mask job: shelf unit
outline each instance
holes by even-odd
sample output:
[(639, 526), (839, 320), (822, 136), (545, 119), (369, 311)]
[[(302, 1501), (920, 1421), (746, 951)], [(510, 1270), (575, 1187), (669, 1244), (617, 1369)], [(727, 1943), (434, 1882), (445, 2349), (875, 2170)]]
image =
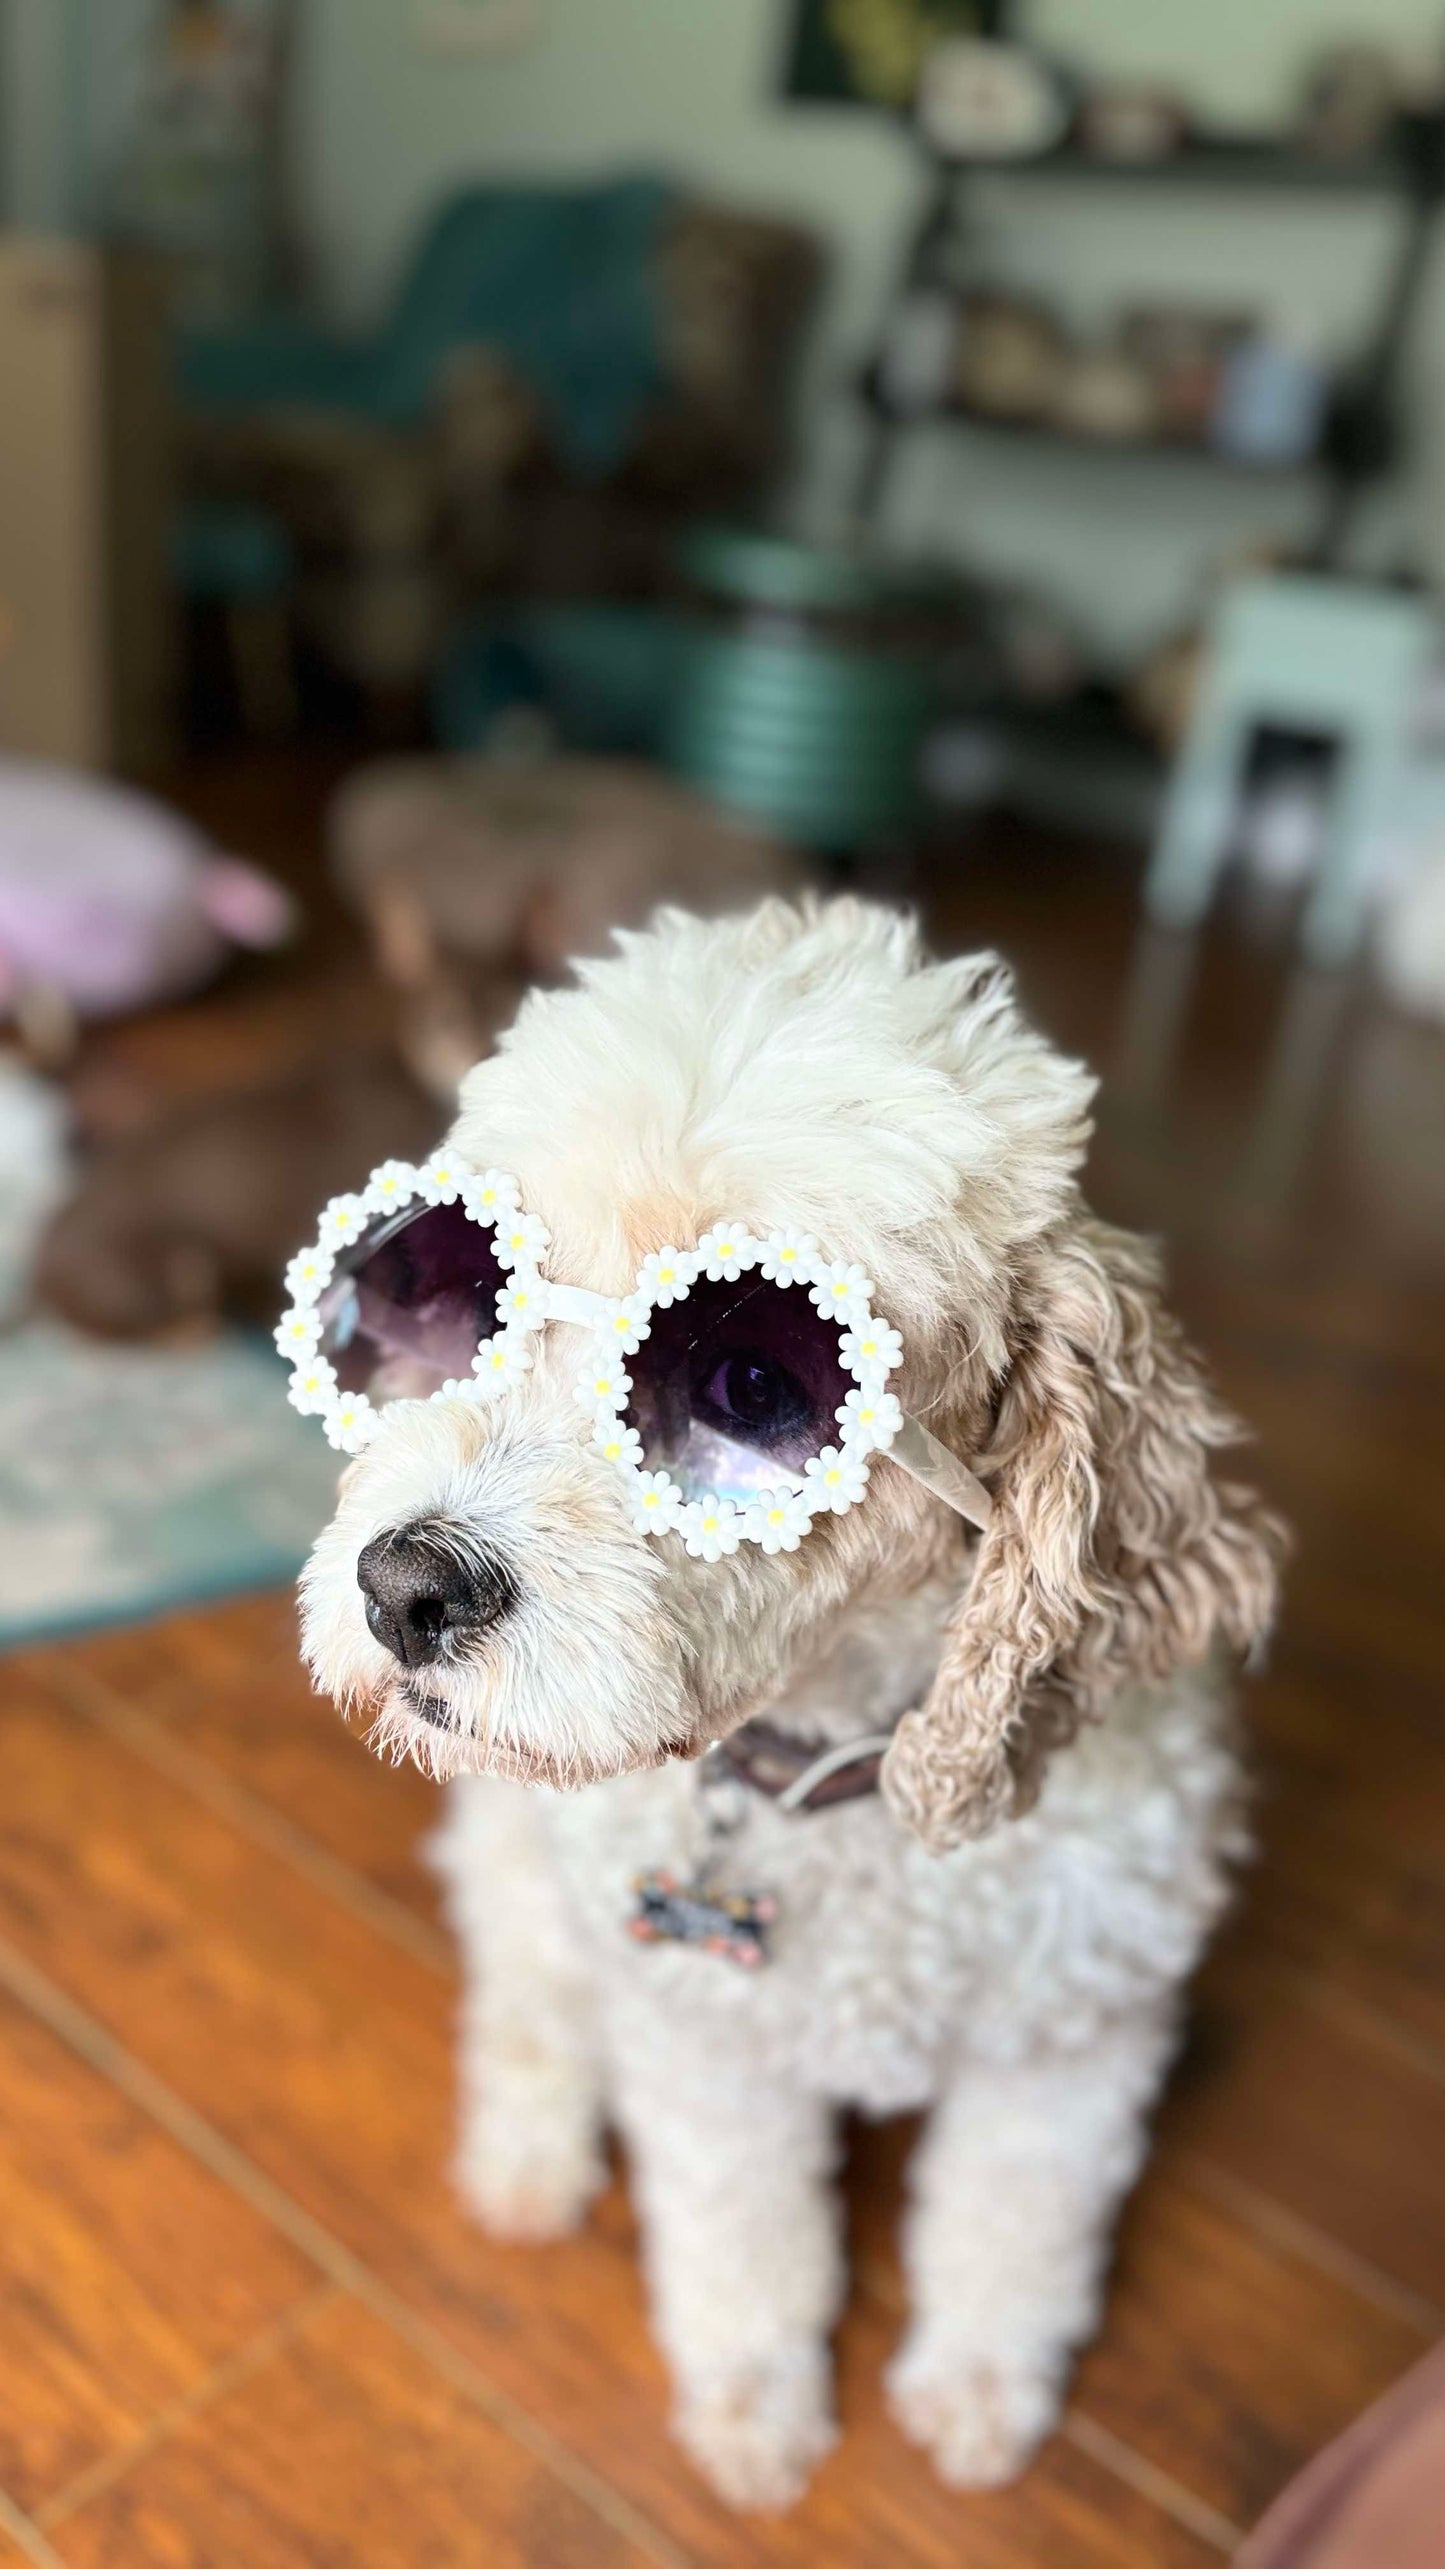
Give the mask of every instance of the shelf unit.
[(1032, 158), (956, 160), (949, 167), (959, 175), (1030, 181), (1096, 182), (1106, 184), (1282, 189), (1352, 194), (1397, 190), (1409, 181), (1409, 149), (1395, 142), (1367, 156), (1333, 158), (1320, 154), (1305, 154), (1285, 144), (1239, 140), (1222, 136), (1197, 138), (1168, 153), (1152, 157), (1109, 157), (1065, 144)]
[(1285, 481), (1315, 470), (1320, 458), (1311, 456), (1289, 463), (1258, 462), (1235, 456), (1196, 437), (1120, 436), (1092, 433), (1053, 421), (996, 414), (959, 400), (911, 409), (889, 404), (870, 371), (862, 386), (862, 397), (876, 416), (897, 429), (950, 423), (1017, 444), (1134, 461), (1144, 458), (1187, 463), (1238, 473), (1256, 481)]
[(856, 497), (860, 527), (876, 528), (900, 444), (915, 426), (953, 423), (1045, 449), (1181, 458), (1247, 474), (1313, 472), (1324, 484), (1310, 560), (1320, 570), (1339, 567), (1366, 490), (1395, 464), (1398, 444), (1395, 427), (1400, 361), (1413, 324), (1437, 216), (1445, 193), (1445, 113), (1400, 116), (1385, 147), (1365, 160), (1339, 161), (1304, 156), (1292, 147), (1204, 137), (1152, 162), (1097, 159), (1068, 144), (1032, 160), (932, 162), (932, 182), (908, 246), (894, 301), (929, 287), (960, 292), (957, 276), (944, 274), (943, 252), (965, 226), (969, 191), (986, 182), (1248, 191), (1255, 190), (1394, 196), (1403, 209), (1401, 236), (1385, 294), (1365, 343), (1335, 390), (1329, 427), (1317, 455), (1298, 466), (1254, 467), (1201, 443), (1142, 439), (1110, 441), (1041, 422), (1013, 422), (955, 404), (913, 414), (879, 400), (880, 356), (874, 355), (857, 389), (871, 420)]

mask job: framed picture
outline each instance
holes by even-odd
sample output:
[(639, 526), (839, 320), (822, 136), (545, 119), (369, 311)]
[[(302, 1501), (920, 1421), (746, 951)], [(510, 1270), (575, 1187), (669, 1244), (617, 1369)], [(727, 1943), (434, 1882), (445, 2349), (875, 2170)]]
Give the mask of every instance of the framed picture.
[(924, 54), (943, 38), (1005, 33), (1006, 0), (795, 0), (783, 81), (786, 95), (797, 99), (846, 103), (879, 109), (902, 110), (911, 104)]

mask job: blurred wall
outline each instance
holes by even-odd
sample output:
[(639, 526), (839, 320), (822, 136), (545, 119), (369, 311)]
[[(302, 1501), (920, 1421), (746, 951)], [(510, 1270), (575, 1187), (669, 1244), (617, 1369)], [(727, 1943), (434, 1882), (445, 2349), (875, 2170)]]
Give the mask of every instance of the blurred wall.
[(67, 142), (67, 96), (71, 73), (69, 0), (0, 0), (0, 198), (5, 220), (38, 230), (62, 229), (71, 212), (71, 165)]
[(845, 351), (864, 343), (896, 266), (921, 181), (908, 143), (883, 120), (849, 110), (787, 111), (775, 96), (785, 21), (777, 0), (536, 0), (537, 41), (515, 54), (458, 59), (425, 47), (416, 34), (424, 0), (309, 0), (301, 52), (301, 128), (309, 139), (299, 176), (323, 289), (341, 311), (364, 313), (386, 292), (409, 241), (441, 188), (469, 176), (593, 173), (646, 164), (741, 204), (794, 215), (827, 235), (834, 255), (834, 291), (811, 371), (809, 492), (844, 486), (848, 421), (826, 397)]
[(96, 192), (125, 137), (143, 89), (148, 37), (167, 0), (0, 0), (0, 202), (5, 218), (35, 232), (75, 229), (94, 206)]
[[(843, 389), (893, 279), (921, 179), (906, 133), (853, 110), (781, 106), (774, 85), (786, 18), (782, 0), (536, 0), (537, 38), (515, 54), (455, 59), (418, 41), (419, 0), (310, 0), (301, 54), (300, 181), (322, 287), (339, 311), (360, 316), (382, 299), (428, 206), (446, 186), (470, 175), (577, 173), (645, 162), (674, 169), (698, 186), (811, 220), (832, 242), (836, 280), (810, 368), (806, 457), (797, 497), (807, 520), (825, 523), (845, 504), (857, 449), (857, 423)], [(1186, 463), (1035, 453), (942, 434), (917, 435), (889, 500), (895, 530), (1042, 581), (1071, 600), (1106, 652), (1122, 655), (1174, 617), (1219, 549), (1250, 535), (1310, 528), (1310, 487), (1250, 483)], [(1329, 347), (1353, 344), (1377, 293), (1396, 231), (1398, 210), (1368, 198), (1188, 195), (1162, 190), (1015, 186), (1001, 181), (981, 192), (985, 251), (1003, 276), (1056, 294), (1081, 320), (1104, 319), (1121, 300), (1184, 293), (1263, 308)], [(1442, 36), (1440, 0), (1114, 0), (1034, 0), (1031, 24), (1060, 50), (1128, 74), (1180, 80), (1219, 118), (1268, 125), (1287, 112), (1310, 49), (1363, 30), (1423, 47)], [(1445, 321), (1416, 356), (1432, 435), (1410, 485), (1378, 506), (1365, 548), (1386, 559), (1405, 541), (1445, 569)]]
[[(787, 13), (782, 0), (536, 0), (537, 39), (516, 53), (456, 58), (419, 40), (425, 0), (302, 0), (293, 136), (297, 198), (319, 292), (339, 317), (360, 320), (380, 306), (436, 197), (467, 178), (655, 165), (744, 203), (791, 212), (815, 224), (833, 246), (834, 286), (809, 368), (805, 460), (796, 498), (807, 521), (825, 524), (847, 503), (858, 425), (844, 388), (883, 306), (922, 181), (905, 132), (867, 113), (779, 104), (775, 77)], [(896, 532), (1041, 581), (1070, 600), (1105, 649), (1121, 654), (1174, 617), (1208, 561), (1238, 537), (1309, 528), (1310, 487), (1247, 482), (1186, 463), (1038, 453), (973, 438), (918, 434), (890, 498)], [(1398, 224), (1398, 209), (1371, 199), (1197, 194), (1132, 187), (1073, 189), (997, 182), (979, 191), (983, 253), (1001, 276), (1054, 293), (1085, 322), (1127, 299), (1172, 294), (1252, 302), (1329, 346), (1352, 345), (1377, 293)], [(1442, 0), (1031, 0), (1029, 22), (1045, 42), (1126, 75), (1179, 80), (1219, 118), (1270, 125), (1286, 111), (1311, 48), (1361, 31), (1424, 47), (1442, 37)], [(64, 211), (65, 20), (77, 0), (0, 1), (9, 198), (30, 221), (53, 221)], [(1414, 367), (1422, 449), (1406, 485), (1375, 508), (1366, 550), (1383, 561), (1404, 545), (1445, 577), (1445, 319), (1437, 277)], [(122, 0), (88, 0), (111, 19)]]

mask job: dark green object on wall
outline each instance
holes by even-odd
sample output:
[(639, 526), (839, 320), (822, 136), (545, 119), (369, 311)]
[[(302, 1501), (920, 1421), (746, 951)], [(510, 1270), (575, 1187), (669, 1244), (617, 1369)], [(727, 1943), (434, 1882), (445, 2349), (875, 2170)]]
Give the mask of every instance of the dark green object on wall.
[(686, 539), (680, 563), (694, 603), (684, 629), (664, 730), (665, 762), (701, 793), (808, 847), (851, 850), (905, 831), (917, 814), (922, 746), (936, 702), (941, 593), (931, 585), (853, 554), (710, 527)]
[(948, 36), (998, 33), (999, 0), (795, 0), (784, 71), (784, 91), (793, 98), (904, 111), (910, 105), (922, 56), (934, 43)]

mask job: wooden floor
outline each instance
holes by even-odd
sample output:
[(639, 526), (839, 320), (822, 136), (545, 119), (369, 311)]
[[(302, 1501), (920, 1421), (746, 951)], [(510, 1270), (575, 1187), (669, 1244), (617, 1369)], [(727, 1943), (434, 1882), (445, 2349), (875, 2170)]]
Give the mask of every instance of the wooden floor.
[[(114, 2569), (608, 2569), (615, 2563), (967, 2564), (967, 2569), (1180, 2569), (1219, 2560), (1297, 2465), (1406, 2368), (1441, 2329), (1445, 2292), (1445, 1593), (1441, 1512), (1445, 1403), (1445, 1046), (1350, 994), (1322, 1041), (1318, 1129), (1304, 1131), (1299, 1068), (1312, 1040), (1309, 1005), (1294, 1008), (1293, 1069), (1261, 1131), (1270, 1043), (1282, 1021), (1278, 968), (1235, 927), (1202, 956), (1176, 1082), (1165, 1082), (1149, 978), (1098, 1154), (1095, 1194), (1108, 1211), (1170, 1232), (1178, 1299), (1260, 1436), (1259, 1474), (1297, 1521), (1301, 1548), (1274, 1663), (1252, 1692), (1262, 1858), (1201, 1986), (1194, 2033), (1160, 2117), (1158, 2150), (1125, 2220), (1104, 2333), (1081, 2367), (1062, 2428), (1015, 2491), (976, 2499), (946, 2494), (889, 2425), (878, 2385), (901, 2318), (894, 2217), (906, 2132), (860, 2133), (850, 2156), (857, 2285), (839, 2337), (844, 2442), (795, 2514), (741, 2523), (716, 2506), (666, 2436), (664, 2380), (645, 2327), (631, 2216), (620, 2179), (575, 2244), (529, 2253), (490, 2245), (447, 2187), (454, 1965), (418, 1849), (438, 1806), (419, 1778), (376, 1766), (297, 1676), (289, 1601), (271, 1596), (11, 1659), (0, 1682), (0, 2559)], [(1105, 1066), (1119, 1055), (1131, 967), (1132, 877), (1115, 862), (1008, 839), (935, 881), (941, 935), (1007, 943), (1043, 1020)], [(248, 1059), (286, 1018), (306, 959), (119, 1045), (146, 1068)], [(249, 824), (307, 840), (316, 799), (250, 782)]]

